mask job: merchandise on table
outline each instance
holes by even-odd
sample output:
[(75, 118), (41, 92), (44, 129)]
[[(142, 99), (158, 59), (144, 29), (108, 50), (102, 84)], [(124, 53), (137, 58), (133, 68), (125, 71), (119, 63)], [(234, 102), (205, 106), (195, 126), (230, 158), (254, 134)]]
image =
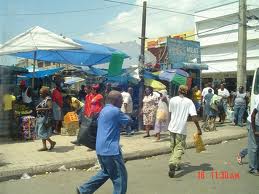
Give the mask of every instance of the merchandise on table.
[(16, 115), (28, 115), (32, 113), (32, 110), (30, 108), (23, 104), (15, 104), (14, 107), (14, 111)]
[(36, 139), (35, 124), (36, 126), (36, 118), (32, 116), (24, 116), (20, 118), (20, 123), (21, 135), (22, 139), (27, 140), (32, 140)]

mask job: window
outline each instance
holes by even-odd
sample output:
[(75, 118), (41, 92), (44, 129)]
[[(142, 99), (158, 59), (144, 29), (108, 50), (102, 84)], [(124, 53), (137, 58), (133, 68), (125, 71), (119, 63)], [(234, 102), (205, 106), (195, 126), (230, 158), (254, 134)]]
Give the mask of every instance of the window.
[(255, 77), (254, 88), (254, 92), (257, 96), (259, 93), (259, 67), (258, 69), (257, 67)]

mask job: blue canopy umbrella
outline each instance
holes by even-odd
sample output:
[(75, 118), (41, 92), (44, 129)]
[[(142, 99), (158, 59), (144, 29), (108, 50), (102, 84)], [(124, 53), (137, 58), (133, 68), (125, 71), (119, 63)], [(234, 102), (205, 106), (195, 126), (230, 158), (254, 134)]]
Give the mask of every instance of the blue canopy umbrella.
[(26, 74), (24, 74), (22, 75), (28, 78), (33, 78), (33, 77), (37, 78), (41, 78), (46, 77), (52, 75), (53, 75), (63, 69), (63, 67), (58, 68), (44, 69), (38, 69), (34, 72), (36, 73), (30, 72)]
[[(6, 42), (5, 44), (0, 46), (0, 55), (10, 55), (18, 57), (30, 59), (34, 59), (34, 73), (36, 60), (46, 61), (59, 63), (66, 64), (70, 64), (82, 66), (89, 66), (97, 64), (106, 63), (110, 61), (112, 54), (119, 51), (115, 49), (105, 46), (87, 42), (79, 40), (74, 40), (61, 36), (55, 34), (40, 27), (36, 26)], [(32, 86), (34, 85), (34, 77), (33, 75)], [(125, 58), (128, 57), (125, 53)]]
[(159, 75), (159, 79), (162, 80), (169, 81), (167, 82), (172, 82), (178, 85), (185, 84), (186, 84), (187, 80), (187, 77), (189, 77), (189, 74), (186, 72), (180, 69), (172, 69), (170, 70), (162, 71)]
[[(37, 52), (36, 57), (34, 51), (15, 53), (13, 56), (30, 59), (37, 59), (35, 60), (54, 62), (64, 64), (71, 64), (81, 66), (93, 66), (91, 65), (101, 64), (109, 62), (113, 53), (119, 52), (118, 50), (105, 46), (93, 43), (91, 43), (79, 40), (73, 40), (77, 43), (81, 45), (81, 49), (63, 50), (37, 50)], [(125, 53), (125, 58), (129, 57)]]

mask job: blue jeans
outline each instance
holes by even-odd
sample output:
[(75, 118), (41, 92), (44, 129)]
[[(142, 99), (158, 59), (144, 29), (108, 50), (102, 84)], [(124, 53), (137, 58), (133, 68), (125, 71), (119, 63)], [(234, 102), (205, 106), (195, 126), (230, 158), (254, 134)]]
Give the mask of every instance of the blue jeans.
[(248, 150), (249, 149), (245, 148), (241, 150), (239, 154), (241, 158), (243, 158), (248, 154)]
[(246, 106), (244, 105), (234, 105), (234, 119), (235, 117), (234, 121), (236, 125), (237, 123), (239, 126), (243, 126), (243, 116), (246, 109)]
[[(126, 133), (129, 135), (135, 132), (133, 130), (132, 128), (132, 124), (130, 121), (125, 127)], [(132, 118), (131, 115), (132, 114), (127, 113), (127, 115), (131, 118)]]
[[(248, 151), (249, 163), (249, 167), (251, 171), (258, 171), (259, 169), (259, 137), (254, 135), (252, 127), (250, 123), (249, 122), (247, 126), (248, 128)], [(256, 131), (259, 131), (259, 126), (256, 126)]]
[(103, 156), (97, 155), (101, 168), (101, 170), (87, 182), (82, 185), (78, 187), (80, 194), (91, 194), (93, 193), (100, 187), (110, 178), (113, 184), (114, 189), (113, 194), (125, 194), (127, 190), (127, 172), (122, 155), (120, 154), (121, 155), (109, 156)]

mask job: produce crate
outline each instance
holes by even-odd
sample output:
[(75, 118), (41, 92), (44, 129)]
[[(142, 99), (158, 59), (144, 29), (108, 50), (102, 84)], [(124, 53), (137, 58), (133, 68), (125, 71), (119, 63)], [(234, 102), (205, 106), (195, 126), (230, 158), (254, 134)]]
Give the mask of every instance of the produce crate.
[(68, 112), (64, 117), (64, 123), (67, 123), (65, 124), (72, 122), (78, 122), (79, 121), (78, 116), (75, 112)]
[(67, 123), (63, 122), (63, 127), (61, 129), (61, 135), (66, 136), (74, 136), (78, 134), (79, 128), (79, 123), (78, 121), (74, 121), (74, 122)]

